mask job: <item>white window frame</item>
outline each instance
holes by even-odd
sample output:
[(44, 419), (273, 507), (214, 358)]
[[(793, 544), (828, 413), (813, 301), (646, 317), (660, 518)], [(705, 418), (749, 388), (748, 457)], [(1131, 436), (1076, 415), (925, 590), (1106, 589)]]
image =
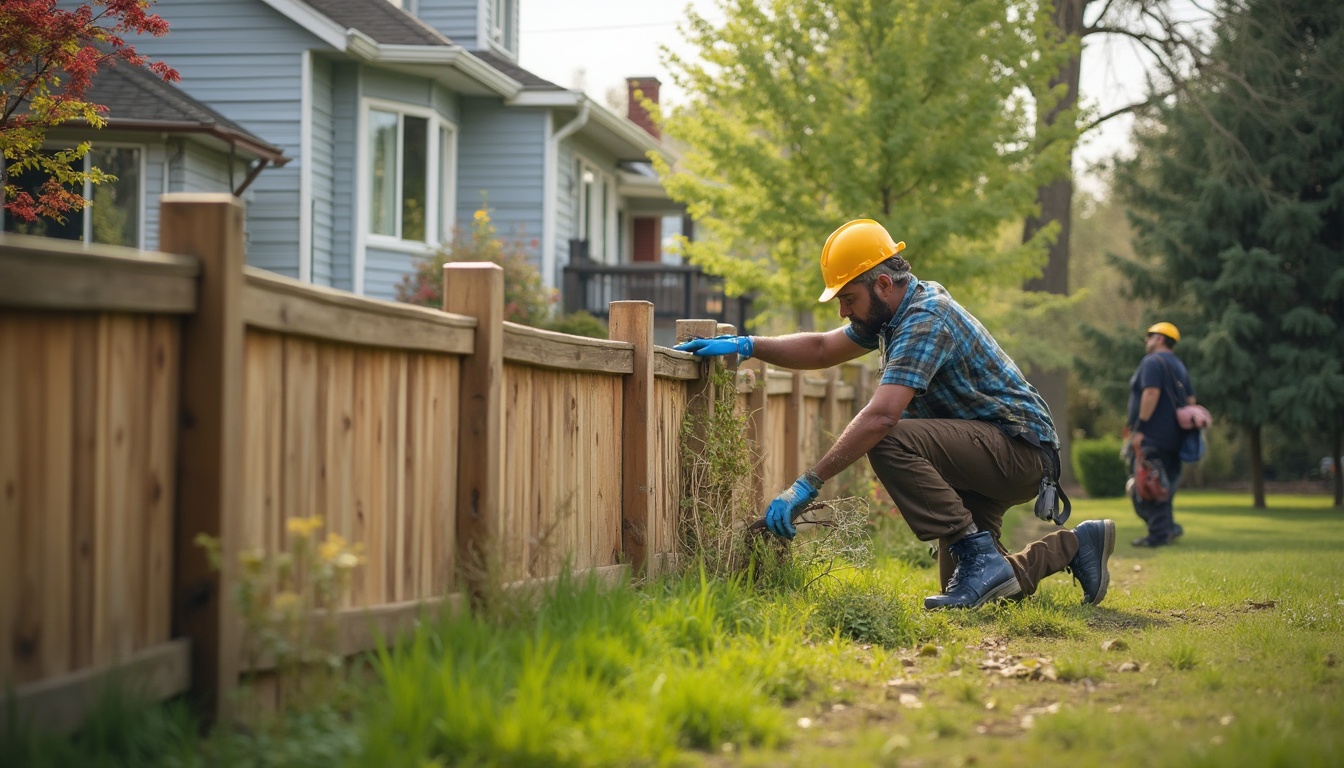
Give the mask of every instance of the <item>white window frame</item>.
[[(619, 245), (617, 241), (616, 202), (616, 191), (615, 176), (601, 169), (598, 164), (576, 151), (574, 155), (574, 172), (575, 176), (574, 227), (575, 237), (582, 239), (585, 232), (589, 243), (589, 258), (601, 264), (614, 264), (619, 262)], [(592, 174), (595, 187), (602, 190), (602, 204), (600, 213), (591, 210), (585, 192), (585, 176)]]
[[(137, 222), (137, 241), (127, 247), (144, 249), (145, 245), (148, 190), (147, 163), (148, 150), (147, 145), (130, 142), (106, 141), (90, 142), (90, 149), (81, 159), (82, 171), (87, 173), (92, 166), (92, 154), (96, 149), (119, 148), (135, 149), (139, 151), (138, 169), (139, 179)], [(93, 245), (93, 183), (86, 179), (80, 194), (89, 203), (76, 214), (82, 216), (81, 242)], [(60, 151), (72, 148), (70, 142), (48, 141), (43, 144), (42, 150)], [(0, 222), (10, 215), (0, 208)]]
[[(359, 190), (358, 214), (363, 245), (398, 251), (423, 252), (439, 247), (444, 232), (450, 232), (455, 216), (452, 207), (456, 182), (456, 145), (457, 126), (431, 108), (365, 97), (361, 102), (358, 144)], [(397, 114), (400, 133), (406, 116), (427, 119), (427, 159), (425, 240), (406, 240), (399, 235), (402, 229), (401, 179), (403, 143), (398, 141), (396, 162), (397, 178), (394, 186), (398, 202), (394, 210), (396, 235), (377, 234), (372, 231), (372, 201), (370, 112), (375, 111)], [(356, 292), (361, 292), (364, 263), (360, 263), (356, 277)], [(452, 157), (440, 157), (448, 149)]]

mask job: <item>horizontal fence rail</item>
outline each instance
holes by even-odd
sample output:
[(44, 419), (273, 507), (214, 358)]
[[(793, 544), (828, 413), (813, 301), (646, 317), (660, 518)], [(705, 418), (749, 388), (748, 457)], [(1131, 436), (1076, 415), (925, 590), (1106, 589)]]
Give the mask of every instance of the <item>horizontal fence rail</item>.
[[(18, 711), (63, 731), (75, 728), (112, 671), (156, 699), (188, 691), (205, 710), (226, 716), (240, 675), (269, 669), (276, 660), (250, 654), (232, 595), (243, 551), (274, 557), (292, 544), (288, 520), (313, 517), (361, 549), (364, 559), (334, 617), (336, 651), (353, 655), (406, 630), (425, 614), (483, 597), (490, 585), (543, 582), (571, 569), (612, 577), (663, 573), (679, 561), (684, 462), (704, 445), (682, 431), (688, 415), (703, 405), (711, 363), (653, 343), (659, 304), (631, 299), (605, 306), (612, 338), (587, 339), (504, 322), (502, 271), (492, 263), (445, 266), (444, 311), (374, 300), (244, 267), (242, 207), (229, 196), (168, 195), (164, 197), (161, 241), (173, 256), (4, 235), (0, 245), (0, 515), (0, 685), (13, 686)], [(737, 372), (737, 402), (759, 460), (751, 491), (760, 505), (817, 458), (865, 398), (861, 376), (775, 371), (752, 359)], [(710, 313), (677, 325), (687, 337), (731, 330)], [(213, 569), (195, 540), (202, 532), (219, 540), (223, 569)]]

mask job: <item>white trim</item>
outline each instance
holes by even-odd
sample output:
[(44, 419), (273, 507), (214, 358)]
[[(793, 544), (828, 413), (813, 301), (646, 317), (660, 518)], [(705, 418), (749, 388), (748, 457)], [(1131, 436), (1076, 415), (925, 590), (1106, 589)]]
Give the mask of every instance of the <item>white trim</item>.
[(266, 4), (334, 48), (338, 51), (346, 51), (346, 30), (305, 3), (298, 0), (261, 0)]
[(301, 81), (299, 191), (299, 268), (298, 273), (300, 282), (313, 283), (313, 222), (312, 218), (313, 190), (313, 151), (312, 147), (313, 127), (313, 74), (311, 50), (305, 49), (301, 54)]
[(581, 92), (565, 90), (558, 91), (523, 91), (505, 102), (507, 106), (532, 107), (576, 107), (582, 102), (586, 100)]

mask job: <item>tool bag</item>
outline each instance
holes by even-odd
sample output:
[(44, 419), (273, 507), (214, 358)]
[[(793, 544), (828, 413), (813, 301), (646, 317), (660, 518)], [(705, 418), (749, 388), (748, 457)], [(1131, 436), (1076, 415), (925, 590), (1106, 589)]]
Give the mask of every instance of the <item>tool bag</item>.
[(1211, 414), (1204, 406), (1196, 404), (1186, 405), (1188, 399), (1183, 382), (1178, 379), (1165, 359), (1159, 354), (1158, 359), (1162, 364), (1167, 375), (1164, 384), (1167, 395), (1172, 401), (1178, 425), (1183, 432), (1179, 450), (1179, 457), (1182, 462), (1195, 463), (1201, 460), (1206, 452), (1204, 431), (1211, 423)]

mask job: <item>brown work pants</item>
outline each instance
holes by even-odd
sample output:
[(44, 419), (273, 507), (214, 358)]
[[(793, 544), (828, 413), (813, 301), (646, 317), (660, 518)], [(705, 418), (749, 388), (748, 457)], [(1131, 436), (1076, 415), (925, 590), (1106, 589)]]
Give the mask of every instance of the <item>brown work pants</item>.
[(1042, 578), (1065, 569), (1078, 549), (1078, 539), (1071, 530), (1058, 529), (1016, 553), (1008, 553), (1000, 541), (1004, 513), (1010, 507), (1030, 501), (1036, 496), (1042, 475), (1043, 451), (1020, 439), (1011, 438), (994, 425), (982, 421), (950, 419), (904, 419), (868, 453), (871, 466), (915, 535), (922, 541), (938, 541), (941, 588), (945, 590), (953, 569), (949, 548), (973, 523), (981, 531), (990, 531), (998, 547), (1013, 568), (1025, 596), (1033, 594)]

